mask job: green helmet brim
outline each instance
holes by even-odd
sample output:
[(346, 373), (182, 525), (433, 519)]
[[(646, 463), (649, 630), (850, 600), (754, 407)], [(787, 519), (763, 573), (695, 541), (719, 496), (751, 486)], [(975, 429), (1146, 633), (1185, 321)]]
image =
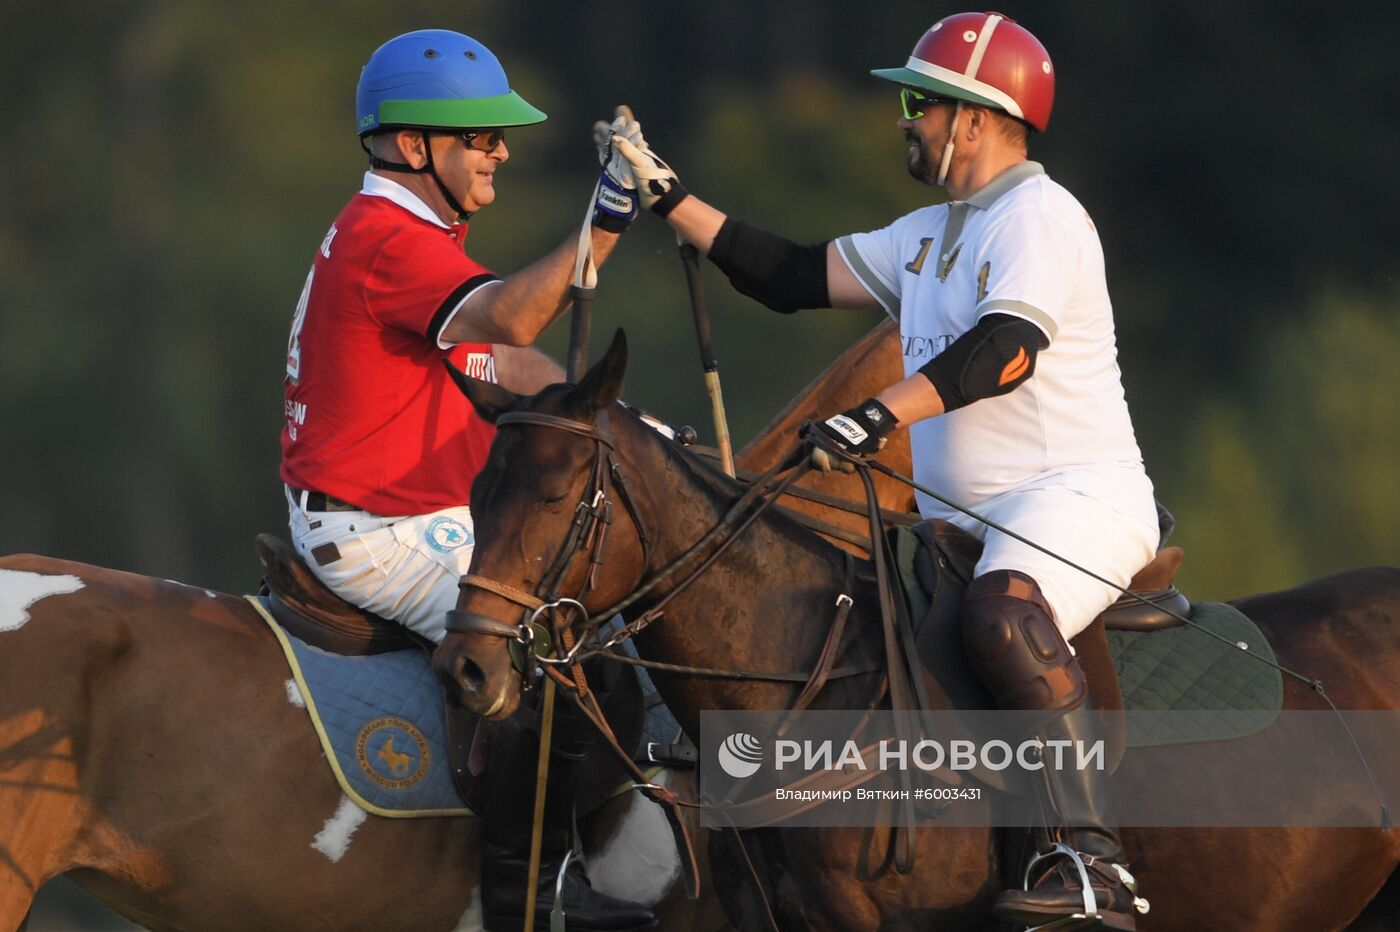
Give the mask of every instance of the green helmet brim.
[(448, 129), (522, 126), (540, 123), (547, 119), (547, 115), (527, 102), (513, 90), (503, 95), (468, 99), (419, 100), (385, 100), (380, 103), (376, 129), (395, 127), (423, 127)]
[(871, 75), (898, 84), (920, 88), (940, 97), (956, 100), (960, 100), (1000, 110), (1004, 109), (1001, 103), (958, 86), (937, 79), (905, 67), (872, 70)]

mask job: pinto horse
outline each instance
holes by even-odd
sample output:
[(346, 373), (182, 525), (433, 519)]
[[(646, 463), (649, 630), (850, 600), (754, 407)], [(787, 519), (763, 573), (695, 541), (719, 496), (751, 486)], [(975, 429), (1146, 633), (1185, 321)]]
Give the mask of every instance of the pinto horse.
[[(548, 563), (567, 559), (557, 592), (579, 599), (596, 619), (627, 599), (637, 618), (665, 600), (665, 615), (634, 635), (641, 656), (662, 663), (777, 673), (815, 668), (832, 620), (834, 595), (846, 591), (855, 597), (839, 661), (858, 669), (884, 657), (880, 639), (859, 634), (880, 629), (873, 583), (857, 574), (854, 589), (844, 589), (846, 555), (785, 515), (765, 511), (741, 536), (711, 536), (742, 491), (737, 483), (659, 435), (617, 404), (627, 355), (620, 331), (608, 353), (576, 387), (555, 386), (527, 398), (472, 379), (461, 383), (478, 411), (499, 428), (487, 465), (473, 488), (471, 505), (481, 528), (454, 622), (433, 663), (446, 689), (471, 710), (504, 717), (519, 703), (521, 680), (506, 646)], [(1358, 917), (1400, 863), (1400, 831), (1392, 829), (1185, 829), (1125, 831), (1128, 856), (1154, 908), (1139, 920), (1142, 930), (1249, 929), (1306, 932), (1344, 927)], [(983, 929), (1002, 880), (991, 828), (922, 828), (914, 831), (915, 869), (906, 875), (893, 868), (888, 829), (769, 829), (749, 834), (778, 924), (786, 930)], [(1265, 629), (1282, 662), (1325, 681), (1340, 708), (1400, 709), (1400, 569), (1355, 570), (1235, 604)], [(658, 671), (655, 681), (683, 727), (695, 735), (702, 709), (791, 709), (802, 684), (687, 676)], [(1193, 777), (1169, 747), (1131, 750), (1122, 765), (1128, 776), (1189, 784)], [(881, 674), (876, 672), (829, 682), (813, 707), (865, 709)], [(613, 519), (601, 551), (568, 533), (580, 505), (609, 500)], [(726, 907), (740, 928), (768, 928), (768, 917), (749, 908), (758, 898), (736, 877), (726, 885)], [(1307, 686), (1287, 680), (1286, 709), (1326, 708)], [(1281, 793), (1296, 778), (1285, 765), (1259, 779), (1259, 794)], [(1325, 815), (1331, 802), (1322, 786), (1299, 803)]]
[[(479, 927), (477, 820), (368, 818), (340, 792), (302, 708), (289, 701), (289, 674), (277, 641), (243, 599), (172, 582), (38, 556), (0, 558), (0, 932), (20, 927), (39, 886), (64, 873), (117, 912), (152, 929), (462, 929)], [(714, 903), (686, 904), (661, 810), (635, 794), (616, 799), (580, 825), (594, 882), (613, 893), (657, 904), (665, 929), (714, 929), (723, 922)], [(860, 402), (899, 370), (898, 344), (887, 323), (850, 349), (800, 395), (770, 429), (787, 433), (792, 423)], [(741, 468), (765, 469), (777, 447), (761, 436), (737, 460)], [(852, 515), (796, 498), (793, 507), (859, 530)], [(857, 498), (849, 476), (814, 483), (823, 491)], [(893, 492), (888, 507), (910, 507)]]

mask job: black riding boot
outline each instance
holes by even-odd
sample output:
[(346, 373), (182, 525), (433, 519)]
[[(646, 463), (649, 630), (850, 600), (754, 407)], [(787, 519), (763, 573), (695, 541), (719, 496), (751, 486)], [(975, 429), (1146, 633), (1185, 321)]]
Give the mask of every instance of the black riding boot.
[[(1146, 911), (1146, 901), (1135, 900), (1136, 882), (1121, 864), (1125, 859), (1120, 839), (1107, 816), (1108, 799), (1105, 772), (1092, 767), (1077, 768), (1078, 745), (1071, 743), (1062, 768), (1055, 767), (1055, 754), (1047, 753), (1038, 788), (1044, 824), (1033, 834), (1037, 854), (1030, 864), (1028, 890), (1011, 889), (1001, 893), (993, 908), (997, 918), (1032, 927), (1065, 919), (1066, 928), (1100, 926), (1121, 930), (1135, 930), (1134, 908)], [(1016, 571), (996, 571), (975, 579), (966, 590), (962, 617), (964, 642), (972, 666), (1001, 708), (1043, 714), (1038, 732), (1046, 740), (1068, 740), (1089, 747), (1102, 736), (1090, 701), (1085, 674), (1051, 619), (1051, 610), (1035, 580)], [(1088, 909), (1079, 864), (1083, 864), (1096, 903)]]
[[(1087, 700), (1080, 708), (1065, 713), (1044, 728), (1045, 739), (1071, 741), (1060, 768), (1054, 767), (1055, 755), (1047, 752), (1037, 789), (1045, 823), (1033, 832), (1035, 855), (1027, 873), (1027, 889), (1004, 890), (993, 907), (998, 919), (1032, 927), (1073, 916), (1085, 916), (1085, 928), (1095, 915), (1100, 926), (1117, 930), (1135, 930), (1134, 911), (1140, 906), (1145, 912), (1147, 901), (1136, 899), (1136, 881), (1123, 865), (1126, 859), (1118, 832), (1110, 826), (1106, 772), (1092, 766), (1076, 767), (1077, 747), (1089, 748), (1102, 737), (1097, 714)], [(1084, 892), (1084, 883), (1074, 852), (1083, 863), (1095, 904), (1090, 910)]]
[[(482, 822), (481, 880), (484, 923), (487, 932), (517, 932), (523, 924), (527, 894), (536, 896), (535, 929), (548, 930), (564, 856), (572, 851), (574, 788), (583, 761), (593, 742), (592, 726), (561, 696), (557, 703), (543, 827), (541, 860), (537, 890), (527, 893), (539, 737), (537, 728), (521, 724), (536, 713), (527, 709), (507, 722), (490, 724), (487, 749), (486, 802)], [(653, 928), (656, 920), (650, 908), (593, 891), (580, 862), (571, 858), (563, 877), (562, 900), (567, 929), (618, 932)]]

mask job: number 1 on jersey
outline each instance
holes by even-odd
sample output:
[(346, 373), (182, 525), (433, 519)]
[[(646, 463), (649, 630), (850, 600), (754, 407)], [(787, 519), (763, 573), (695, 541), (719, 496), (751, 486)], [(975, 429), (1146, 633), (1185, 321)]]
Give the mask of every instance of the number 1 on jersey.
[(906, 270), (916, 274), (920, 274), (923, 264), (929, 251), (934, 238), (930, 237), (924, 237), (920, 239), (921, 247), (916, 257), (905, 265)]

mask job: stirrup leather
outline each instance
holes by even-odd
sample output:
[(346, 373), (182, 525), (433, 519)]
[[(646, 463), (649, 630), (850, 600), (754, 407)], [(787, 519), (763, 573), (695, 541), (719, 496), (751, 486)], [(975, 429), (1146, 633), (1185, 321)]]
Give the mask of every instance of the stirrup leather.
[[(1086, 866), (1095, 862), (1093, 857), (1084, 855), (1064, 843), (1056, 842), (1048, 851), (1034, 855), (1027, 864), (1023, 877), (1023, 890), (1030, 891), (1030, 886), (1035, 867), (1042, 862), (1057, 857), (1067, 857), (1075, 868), (1079, 877), (1084, 904), (1084, 911), (1028, 928), (1025, 932), (1047, 932), (1087, 921), (1095, 921), (1102, 918), (1091, 885), (1091, 879)], [(1120, 881), (1133, 897), (1134, 912), (1144, 915), (1150, 911), (1150, 902), (1145, 898), (1138, 896), (1138, 886), (1135, 877), (1122, 865), (1111, 862), (1110, 867), (1115, 871)]]

